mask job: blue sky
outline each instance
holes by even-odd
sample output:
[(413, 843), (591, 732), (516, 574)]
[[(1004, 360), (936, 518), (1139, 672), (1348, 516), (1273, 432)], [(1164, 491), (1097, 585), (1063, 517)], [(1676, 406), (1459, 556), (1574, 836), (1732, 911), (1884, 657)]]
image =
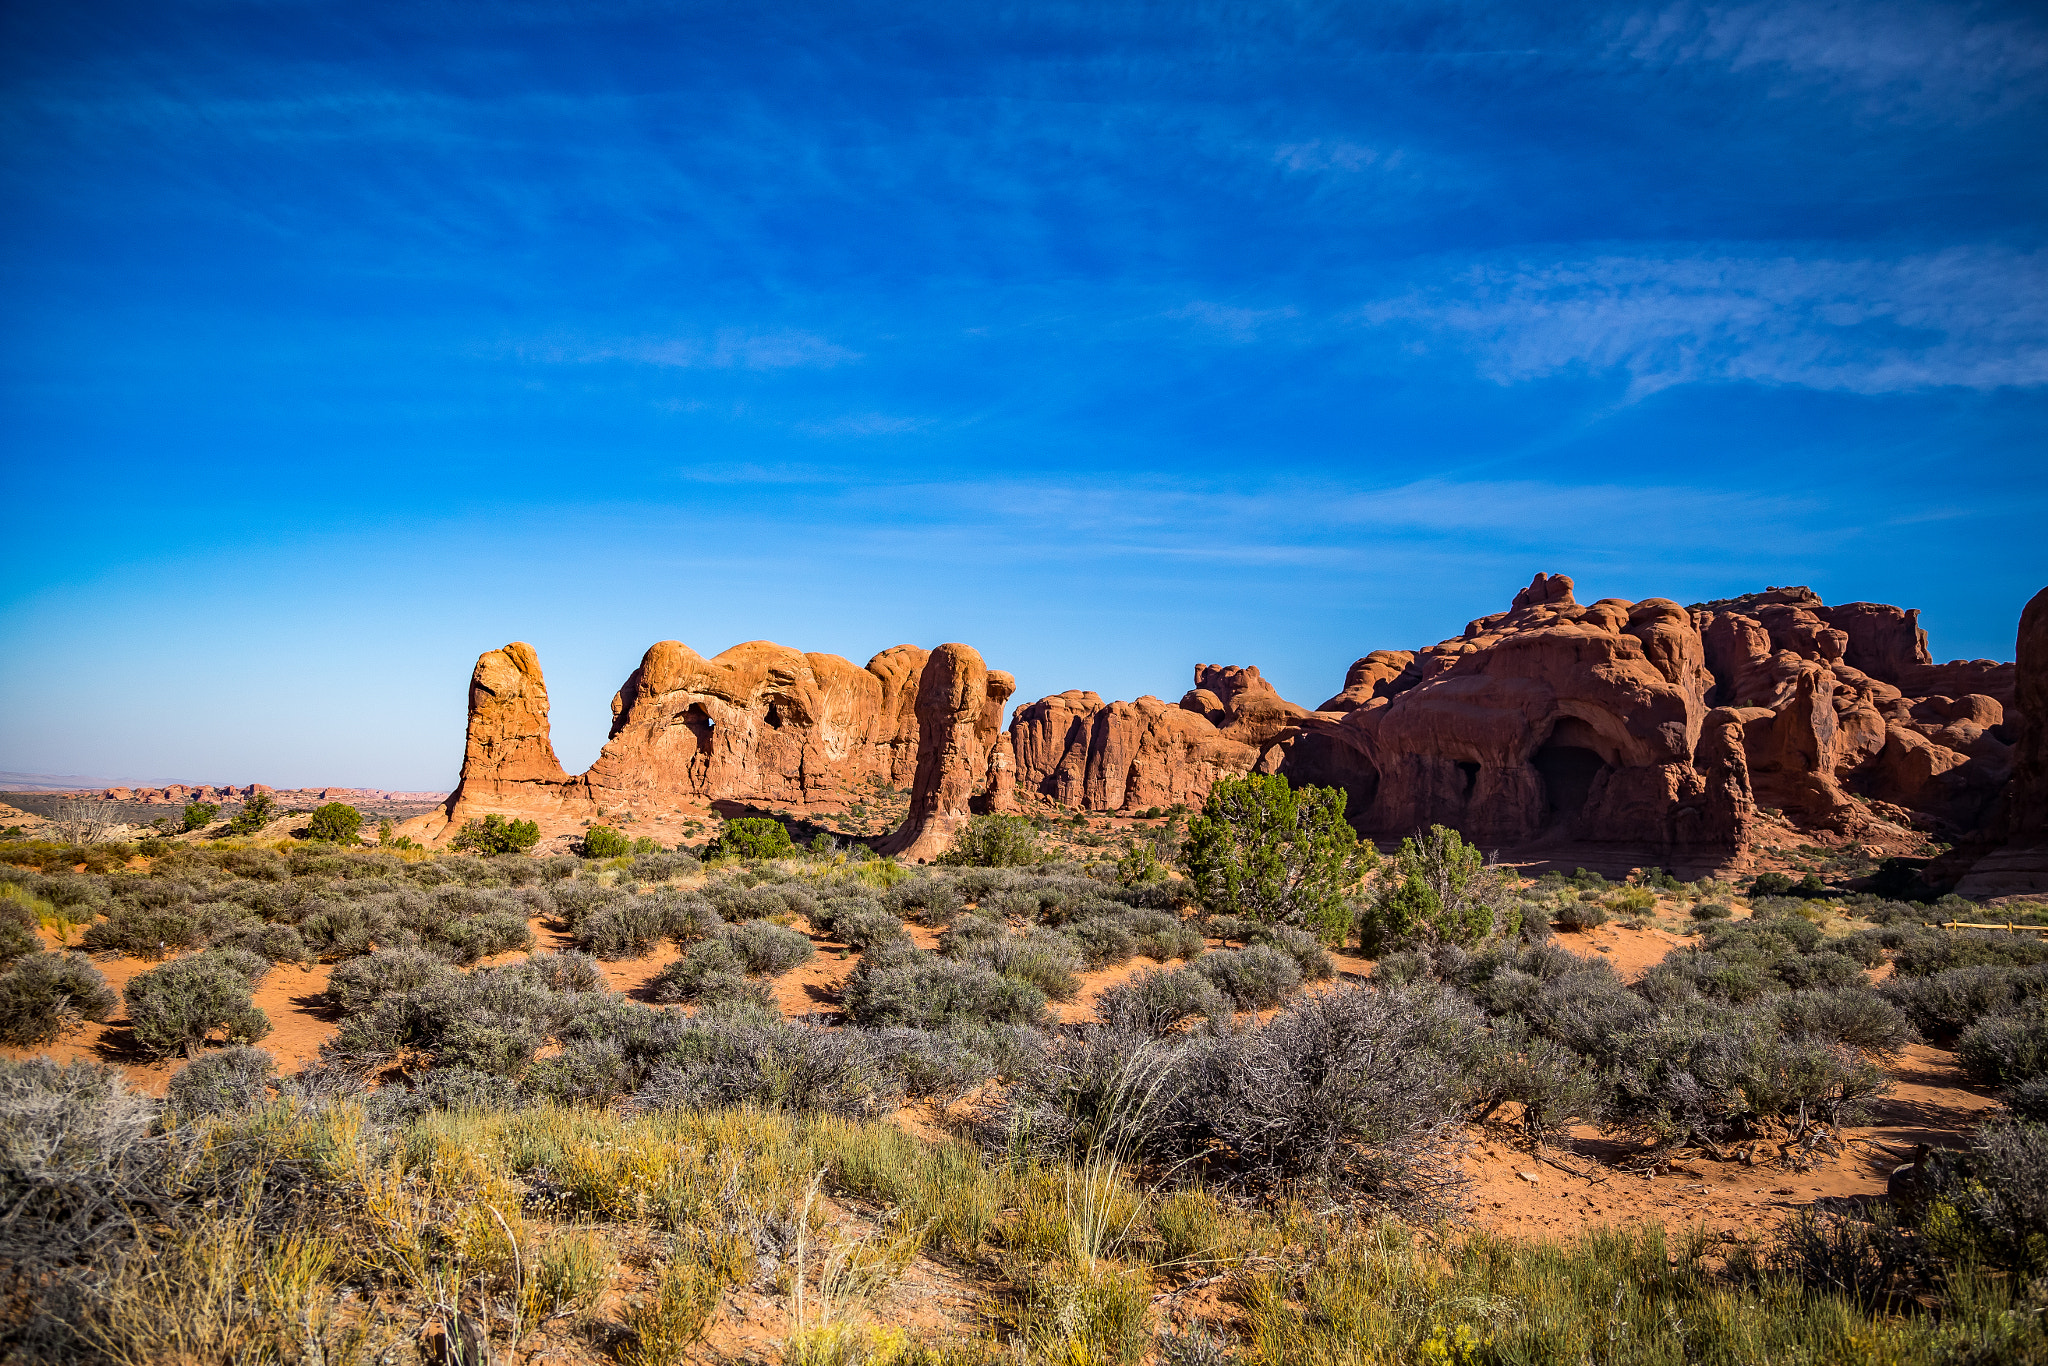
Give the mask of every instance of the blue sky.
[(2048, 19), (2027, 5), (858, 5), (79, 3), (0, 14), (0, 436), (12, 545), (0, 591), (0, 768), (121, 778), (442, 787), (455, 777), (467, 673), (478, 651), (525, 638), (548, 670), (563, 761), (580, 768), (603, 742), (609, 696), (651, 642), (676, 637), (707, 654), (756, 637), (863, 660), (887, 645), (964, 640), (1019, 676), (1021, 700), (1072, 687), (1177, 698), (1196, 662), (1258, 664), (1294, 700), (1319, 703), (1359, 654), (1450, 636), (1541, 570), (1572, 573), (1583, 596), (1714, 598), (1776, 583), (1923, 608), (1937, 657), (2010, 657), (2018, 609), (2048, 578), (2048, 213)]

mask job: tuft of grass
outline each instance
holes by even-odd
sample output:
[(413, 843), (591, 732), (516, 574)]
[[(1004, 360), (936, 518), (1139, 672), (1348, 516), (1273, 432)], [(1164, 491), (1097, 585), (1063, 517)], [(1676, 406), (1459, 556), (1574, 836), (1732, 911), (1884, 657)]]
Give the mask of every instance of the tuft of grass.
[(686, 1359), (689, 1349), (702, 1339), (719, 1304), (722, 1288), (719, 1276), (690, 1255), (672, 1257), (664, 1267), (653, 1293), (628, 1309), (624, 1322), (631, 1339), (619, 1354), (624, 1366), (675, 1366)]
[(573, 1315), (579, 1321), (589, 1318), (612, 1281), (617, 1265), (608, 1239), (596, 1230), (576, 1230), (553, 1237), (541, 1248), (533, 1280), (533, 1302), (528, 1311), (534, 1318)]

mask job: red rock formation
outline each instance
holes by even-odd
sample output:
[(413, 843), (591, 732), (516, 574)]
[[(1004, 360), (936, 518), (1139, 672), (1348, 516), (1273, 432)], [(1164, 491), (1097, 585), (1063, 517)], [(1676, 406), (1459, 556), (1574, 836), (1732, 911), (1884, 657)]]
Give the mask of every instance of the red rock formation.
[[(1350, 667), (1343, 690), (1313, 713), (1286, 700), (1252, 667), (1200, 665), (1177, 707), (1151, 696), (1115, 703), (1076, 689), (1019, 708), (1005, 732), (1001, 715), (1015, 683), (964, 645), (891, 648), (858, 669), (847, 660), (754, 641), (707, 660), (673, 640), (652, 647), (614, 700), (611, 739), (587, 774), (563, 774), (548, 741), (546, 691), (531, 648), (514, 644), (478, 660), (462, 781), (432, 835), (488, 809), (584, 824), (600, 810), (647, 811), (715, 800), (800, 810), (845, 802), (869, 781), (913, 782), (910, 818), (880, 847), (920, 860), (944, 851), (974, 805), (999, 812), (1038, 802), (1113, 814), (1201, 801), (1218, 778), (1258, 771), (1345, 789), (1350, 817), (1366, 834), (1392, 839), (1438, 822), (1517, 857), (1575, 857), (1699, 870), (1724, 866), (1742, 852), (1764, 807), (1822, 838), (1904, 837), (1896, 818), (1949, 835), (1985, 829), (2013, 765), (2012, 726), (2048, 683), (2048, 607), (2031, 606), (2021, 668), (1984, 661), (1930, 662), (1916, 612), (1862, 602), (1831, 608), (1802, 586), (1685, 608), (1667, 599), (1577, 601), (1568, 576), (1538, 574), (1505, 611), (1472, 620), (1459, 636), (1416, 651), (1373, 651)], [(2014, 841), (2041, 839), (2048, 764), (2037, 730), (2009, 806)]]
[(919, 734), (917, 765), (909, 810), (903, 826), (876, 843), (877, 851), (913, 861), (928, 861), (947, 851), (970, 816), (970, 802), (987, 785), (991, 754), (999, 737), (1002, 708), (1016, 686), (1007, 673), (988, 670), (978, 652), (963, 644), (946, 644), (933, 651), (924, 663), (914, 701)]
[(1977, 897), (2048, 893), (2048, 588), (2044, 588), (2026, 605), (2019, 624), (2013, 701), (2017, 712), (2010, 784), (2004, 794), (2004, 846), (1979, 859), (1964, 877), (1958, 889), (1963, 895)]
[(1225, 738), (1261, 751), (1278, 739), (1292, 733), (1307, 710), (1282, 698), (1256, 667), (1196, 665), (1195, 687), (1181, 698), (1180, 709), (1206, 717)]
[(1286, 725), (1301, 709), (1283, 701), (1254, 670), (1197, 668), (1197, 686), (1174, 708), (1155, 697), (1104, 704), (1097, 694), (1072, 690), (1017, 709), (1010, 729), (1015, 790), (1079, 810), (1126, 812), (1202, 801), (1217, 778), (1251, 772), (1260, 750), (1218, 727), (1219, 720), (1253, 734)]
[[(1829, 609), (1809, 588), (1782, 588), (1689, 609), (1664, 599), (1577, 604), (1570, 578), (1538, 574), (1505, 612), (1476, 619), (1456, 638), (1416, 652), (1375, 651), (1353, 665), (1343, 690), (1267, 749), (1259, 768), (1348, 790), (1352, 820), (1368, 833), (1391, 838), (1434, 822), (1453, 825), (1483, 843), (1527, 855), (1555, 845), (1609, 846), (1619, 860), (1710, 867), (1743, 848), (1759, 805), (1781, 811), (1802, 828), (1844, 837), (1885, 825), (1872, 800), (1907, 808), (1929, 829), (1967, 830), (1982, 822), (2009, 766), (2000, 695), (2011, 696), (2010, 667), (1984, 661), (1931, 664), (1916, 613), (1865, 602)], [(1974, 684), (1969, 696), (1936, 693), (1934, 684)]]
[(1387, 698), (1402, 690), (1402, 681), (1415, 661), (1415, 654), (1411, 651), (1376, 650), (1354, 663), (1347, 672), (1344, 689), (1316, 709), (1322, 712), (1344, 712), (1368, 705), (1377, 698)]
[[(1567, 577), (1538, 575), (1507, 612), (1474, 620), (1461, 637), (1418, 652), (1403, 674), (1414, 683), (1373, 696), (1336, 717), (1315, 716), (1291, 752), (1264, 765), (1298, 779), (1342, 780), (1351, 794), (1352, 820), (1371, 833), (1397, 835), (1441, 822), (1495, 848), (1551, 838), (1600, 838), (1661, 849), (1720, 848), (1739, 840), (1744, 810), (1692, 762), (1707, 718), (1705, 649), (1685, 610), (1665, 600), (1578, 605)], [(1353, 677), (1373, 669), (1370, 655), (1353, 668)]]
[[(533, 649), (517, 643), (481, 656), (472, 680), (468, 737), (461, 780), (439, 815), (408, 824), (408, 833), (438, 841), (480, 814), (494, 812), (537, 819), (549, 833), (582, 828), (606, 813), (658, 816), (719, 802), (797, 810), (848, 804), (868, 781), (896, 783), (920, 772), (926, 651), (906, 644), (881, 652), (863, 669), (834, 654), (807, 654), (768, 642), (748, 642), (707, 660), (678, 641), (662, 641), (651, 647), (613, 699), (611, 735), (597, 761), (582, 775), (564, 773), (549, 741), (547, 692)], [(1005, 700), (1015, 686), (1009, 675), (985, 670), (970, 729), (985, 736), (972, 783), (983, 787)], [(949, 785), (926, 802), (926, 824), (943, 833), (954, 802)]]

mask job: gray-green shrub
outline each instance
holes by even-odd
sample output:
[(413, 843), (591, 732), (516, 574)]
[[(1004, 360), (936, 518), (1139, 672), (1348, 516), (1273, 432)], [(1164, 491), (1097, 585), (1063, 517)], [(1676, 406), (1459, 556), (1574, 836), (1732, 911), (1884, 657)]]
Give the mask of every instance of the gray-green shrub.
[(0, 1043), (19, 1046), (36, 1046), (54, 1042), (84, 1021), (104, 1023), (119, 1003), (100, 972), (82, 953), (40, 951), (19, 956), (0, 968)]
[(139, 1045), (160, 1056), (180, 1052), (193, 1057), (214, 1032), (220, 1031), (228, 1044), (256, 1043), (270, 1032), (270, 1021), (251, 1001), (253, 985), (271, 968), (269, 962), (241, 950), (210, 950), (174, 959), (133, 979), (124, 990), (132, 1030)]
[(246, 1111), (265, 1100), (276, 1080), (276, 1062), (269, 1052), (245, 1046), (233, 1046), (200, 1056), (182, 1066), (170, 1079), (167, 1098), (171, 1107), (186, 1117)]
[(1191, 969), (1209, 980), (1240, 1009), (1255, 1010), (1277, 1005), (1301, 987), (1300, 967), (1291, 955), (1269, 945), (1258, 944), (1246, 948), (1207, 954), (1191, 965)]

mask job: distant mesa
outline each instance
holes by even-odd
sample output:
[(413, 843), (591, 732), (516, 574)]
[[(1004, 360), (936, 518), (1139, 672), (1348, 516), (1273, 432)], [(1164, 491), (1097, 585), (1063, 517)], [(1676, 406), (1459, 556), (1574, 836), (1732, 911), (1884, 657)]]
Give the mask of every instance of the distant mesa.
[(1687, 607), (1663, 598), (1578, 603), (1569, 576), (1537, 574), (1504, 611), (1474, 620), (1457, 636), (1416, 650), (1374, 650), (1352, 664), (1338, 693), (1313, 710), (1283, 699), (1254, 667), (1200, 665), (1181, 700), (1112, 701), (1075, 689), (1020, 706), (1000, 725), (1015, 682), (966, 645), (894, 646), (858, 667), (842, 657), (752, 641), (707, 660), (677, 641), (656, 643), (613, 698), (610, 740), (585, 774), (565, 773), (551, 746), (546, 688), (534, 649), (520, 642), (483, 654), (473, 671), (462, 778), (442, 810), (408, 823), (409, 833), (437, 842), (488, 811), (536, 819), (552, 835), (603, 819), (659, 829), (718, 810), (843, 811), (876, 790), (910, 787), (907, 814), (875, 847), (914, 860), (937, 856), (974, 811), (1043, 810), (1121, 815), (1202, 800), (1218, 778), (1256, 772), (1344, 789), (1351, 821), (1367, 836), (1391, 840), (1442, 823), (1506, 857), (1614, 868), (1658, 864), (1689, 876), (1737, 867), (1771, 823), (1825, 843), (1905, 850), (1934, 836), (1990, 860), (1964, 884), (2048, 891), (2048, 808), (2048, 673), (2048, 589), (2026, 609), (2018, 663), (1931, 660), (1916, 611), (1866, 602), (1829, 607), (1807, 587), (1779, 588)]
[(92, 788), (21, 785), (0, 790), (43, 795), (61, 795), (76, 799), (179, 806), (197, 801), (217, 804), (241, 802), (259, 793), (271, 794), (281, 802), (310, 801), (371, 802), (393, 804), (441, 803), (450, 795), (445, 791), (403, 791), (379, 789), (330, 787), (312, 788), (277, 788), (259, 783), (240, 784), (172, 784), (161, 787), (111, 785)]

